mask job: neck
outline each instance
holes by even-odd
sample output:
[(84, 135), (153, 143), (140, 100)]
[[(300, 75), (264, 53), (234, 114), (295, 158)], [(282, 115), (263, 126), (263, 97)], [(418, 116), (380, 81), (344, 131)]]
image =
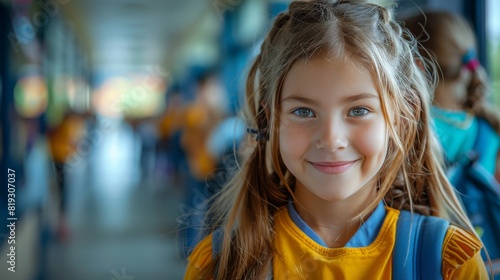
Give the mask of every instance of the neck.
[(466, 90), (458, 84), (449, 82), (450, 83), (440, 83), (437, 87), (435, 91), (433, 102), (434, 105), (442, 109), (459, 111), (464, 109), (463, 105), (465, 101)]
[(295, 208), (298, 214), (311, 229), (322, 238), (329, 247), (343, 247), (352, 237), (356, 233), (363, 221), (367, 219), (373, 211), (373, 209), (365, 216), (359, 216), (366, 210), (366, 206), (372, 202), (376, 194), (373, 186), (372, 188), (364, 188), (350, 197), (346, 199), (338, 201), (328, 201), (315, 198), (302, 194), (296, 194), (296, 201), (294, 201)]

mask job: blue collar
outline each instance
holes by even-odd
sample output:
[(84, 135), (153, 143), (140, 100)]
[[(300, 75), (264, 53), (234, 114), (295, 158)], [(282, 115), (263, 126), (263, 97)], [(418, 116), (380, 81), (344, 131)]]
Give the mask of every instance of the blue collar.
[[(365, 221), (354, 235), (348, 242), (345, 246), (346, 247), (354, 248), (365, 247), (371, 244), (376, 238), (381, 228), (386, 216), (386, 211), (382, 200), (378, 205), (375, 210), (369, 218)], [(295, 209), (291, 201), (288, 205), (288, 211), (291, 218), (295, 225), (301, 229), (307, 236), (319, 244), (325, 247), (328, 247), (326, 243), (306, 224), (298, 214)]]

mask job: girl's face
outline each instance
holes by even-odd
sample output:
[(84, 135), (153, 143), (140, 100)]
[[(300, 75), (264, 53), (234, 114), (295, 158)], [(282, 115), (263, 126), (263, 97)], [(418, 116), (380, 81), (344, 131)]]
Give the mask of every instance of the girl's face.
[(286, 166), (296, 179), (295, 194), (297, 199), (308, 199), (330, 201), (342, 201), (356, 193), (372, 194), (375, 188), (376, 176), (385, 160), (388, 144), (387, 126), (382, 113), (379, 95), (369, 72), (365, 67), (348, 59), (336, 59), (314, 58), (307, 61), (300, 61), (294, 64), (285, 78), (282, 90), (281, 103), (279, 140), (281, 156)]

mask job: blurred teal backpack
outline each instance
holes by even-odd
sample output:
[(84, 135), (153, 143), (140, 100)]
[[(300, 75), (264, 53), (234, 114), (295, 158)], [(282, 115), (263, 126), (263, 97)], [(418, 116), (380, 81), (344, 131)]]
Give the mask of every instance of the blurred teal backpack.
[[(452, 184), (457, 189), (457, 194), (463, 205), (476, 231), (481, 238), (487, 250), (491, 260), (500, 259), (500, 185), (492, 175), (480, 165), (481, 159), (485, 154), (486, 149), (490, 140), (496, 137), (496, 133), (486, 121), (482, 119), (478, 119), (479, 131), (473, 148), (468, 154), (465, 159), (460, 162), (452, 163), (448, 168), (447, 174)], [(486, 259), (483, 251), (483, 259)]]

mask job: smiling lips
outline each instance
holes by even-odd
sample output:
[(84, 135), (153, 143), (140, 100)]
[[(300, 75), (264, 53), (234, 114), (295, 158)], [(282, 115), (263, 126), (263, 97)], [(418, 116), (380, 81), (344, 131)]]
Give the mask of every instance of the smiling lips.
[(328, 174), (339, 174), (344, 172), (348, 170), (353, 166), (356, 161), (338, 161), (334, 162), (309, 162), (314, 168), (323, 173)]

